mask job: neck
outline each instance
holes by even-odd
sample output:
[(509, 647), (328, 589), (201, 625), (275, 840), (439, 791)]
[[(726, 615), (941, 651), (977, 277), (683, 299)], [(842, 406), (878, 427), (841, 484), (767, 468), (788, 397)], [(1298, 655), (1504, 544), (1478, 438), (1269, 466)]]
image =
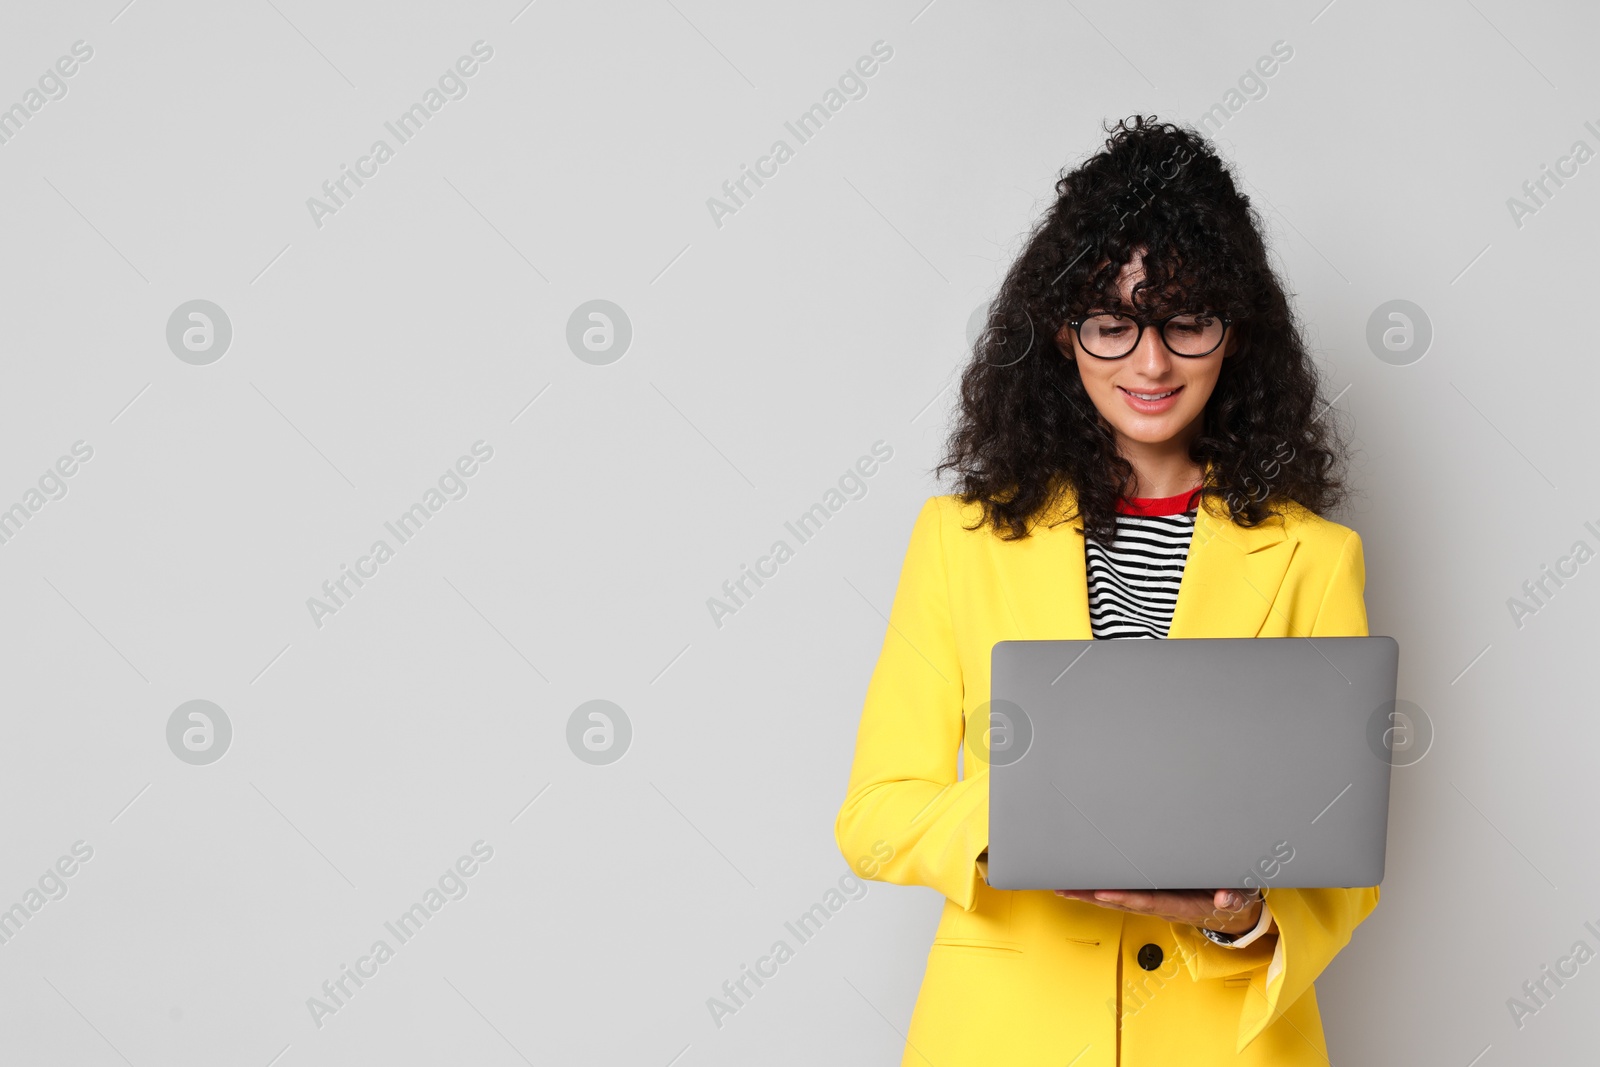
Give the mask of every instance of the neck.
[(1119, 452), (1133, 467), (1134, 483), (1129, 496), (1155, 498), (1172, 496), (1191, 490), (1200, 483), (1204, 469), (1191, 458), (1189, 451), (1192, 442), (1199, 432), (1198, 420), (1190, 430), (1166, 441), (1150, 443), (1124, 439), (1119, 442)]

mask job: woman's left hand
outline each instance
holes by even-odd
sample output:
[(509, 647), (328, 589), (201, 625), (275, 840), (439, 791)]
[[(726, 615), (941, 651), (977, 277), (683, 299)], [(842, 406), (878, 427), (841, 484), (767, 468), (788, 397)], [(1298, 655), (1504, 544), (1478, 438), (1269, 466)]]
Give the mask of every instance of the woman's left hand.
[(1262, 897), (1257, 893), (1228, 889), (1179, 891), (1089, 890), (1058, 890), (1053, 891), (1058, 895), (1113, 909), (1149, 915), (1169, 921), (1206, 927), (1220, 933), (1241, 934), (1253, 929), (1261, 917)]

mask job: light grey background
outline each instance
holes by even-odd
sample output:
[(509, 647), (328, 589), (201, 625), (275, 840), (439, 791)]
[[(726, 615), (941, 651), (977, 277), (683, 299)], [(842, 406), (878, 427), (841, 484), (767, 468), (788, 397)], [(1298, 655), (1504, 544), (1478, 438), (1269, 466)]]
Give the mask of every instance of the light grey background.
[[(847, 873), (832, 836), (863, 698), (909, 533), (945, 434), (970, 325), (1052, 195), (1052, 181), (1104, 139), (1100, 123), (1141, 111), (1194, 124), (1279, 40), (1294, 54), (1221, 128), (1217, 142), (1248, 181), (1358, 454), (1349, 522), (1366, 542), (1371, 628), (1402, 643), (1401, 695), (1426, 711), (1437, 734), (1427, 758), (1397, 771), (1383, 901), (1318, 984), (1336, 1064), (1578, 1063), (1592, 1058), (1600, 963), (1589, 963), (1520, 1028), (1506, 1002), (1600, 924), (1594, 818), (1593, 654), (1600, 562), (1589, 562), (1519, 627), (1507, 601), (1580, 540), (1599, 549), (1592, 311), (1600, 162), (1589, 162), (1520, 226), (1506, 202), (1600, 122), (1594, 9), (1574, 2), (1127, 4), (610, 3), (310, 4), (300, 0), (106, 2), (7, 7), (0, 31), (0, 107), (19, 100), (80, 39), (94, 54), (1, 148), (6, 389), (0, 399), (0, 507), (17, 503), (77, 440), (94, 454), (0, 549), (5, 658), (0, 908), (19, 902), (78, 840), (94, 853), (0, 950), (0, 1061), (21, 1064), (669, 1063), (896, 1063), (941, 899), (932, 890), (871, 883), (720, 1028), (705, 1005)], [(479, 440), (494, 457), (320, 629), (305, 606)], [(736, 614), (715, 625), (706, 604), (881, 439), (894, 455)], [(494, 56), (320, 228), (305, 206), (480, 39)], [(320, 1028), (306, 1005), (480, 839), (494, 856)], [(1420, 361), (1391, 366), (1366, 345), (1368, 316), (1396, 298), (1423, 308), (1435, 335)], [(167, 348), (168, 316), (195, 298), (223, 308), (234, 339), (216, 363), (191, 366)], [(616, 702), (634, 730), (624, 758), (596, 767), (567, 747), (568, 717), (595, 698)], [(168, 717), (190, 699), (224, 708), (234, 734), (223, 758), (197, 767), (167, 748)], [(594, 366), (568, 348), (568, 317), (596, 298), (622, 308), (634, 334), (622, 359)], [(805, 145), (784, 130), (881, 39), (894, 54)], [(706, 202), (781, 137), (796, 156), (718, 227)]]

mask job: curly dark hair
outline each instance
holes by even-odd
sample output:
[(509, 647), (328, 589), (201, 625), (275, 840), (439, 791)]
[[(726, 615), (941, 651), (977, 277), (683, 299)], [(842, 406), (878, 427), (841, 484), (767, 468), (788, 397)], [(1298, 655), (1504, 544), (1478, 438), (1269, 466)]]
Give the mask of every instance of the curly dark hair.
[[(1282, 284), (1269, 263), (1258, 214), (1206, 139), (1197, 130), (1137, 115), (1108, 126), (1104, 148), (1056, 181), (1057, 202), (1036, 226), (990, 306), (989, 327), (977, 341), (962, 377), (960, 414), (935, 475), (956, 471), (960, 498), (983, 503), (983, 519), (1009, 540), (1027, 536), (1030, 520), (1056, 501), (1061, 486), (1072, 489), (1086, 534), (1105, 544), (1115, 539), (1117, 499), (1133, 492), (1133, 466), (1119, 454), (1110, 425), (1100, 416), (1057, 338), (1068, 320), (1089, 310), (1137, 310), (1157, 314), (1201, 307), (1230, 318), (1238, 332), (1237, 348), (1224, 362), (1189, 455), (1206, 471), (1202, 506), (1243, 526), (1257, 526), (1290, 502), (1320, 514), (1344, 501), (1345, 450), (1321, 396), (1320, 383)], [(1145, 278), (1133, 290), (1138, 309), (1126, 308), (1116, 285), (1122, 269), (1141, 248)]]

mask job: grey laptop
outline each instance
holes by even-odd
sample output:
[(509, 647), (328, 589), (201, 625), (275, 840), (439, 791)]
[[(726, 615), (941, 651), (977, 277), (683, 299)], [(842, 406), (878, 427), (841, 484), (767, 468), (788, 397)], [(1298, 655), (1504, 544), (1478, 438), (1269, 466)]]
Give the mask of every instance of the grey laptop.
[(988, 883), (1000, 889), (1185, 889), (1374, 886), (1384, 873), (1398, 648), (1391, 637), (1319, 637), (1000, 641), (993, 646), (989, 738), (971, 742), (964, 759), (990, 762)]

